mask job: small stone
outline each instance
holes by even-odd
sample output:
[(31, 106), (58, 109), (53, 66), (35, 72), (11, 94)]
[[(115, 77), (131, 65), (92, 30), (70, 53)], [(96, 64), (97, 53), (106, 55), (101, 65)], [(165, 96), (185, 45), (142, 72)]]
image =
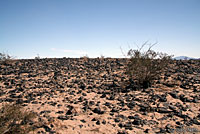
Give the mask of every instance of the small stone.
[(83, 123), (87, 122), (83, 119), (79, 121), (83, 122), (81, 123)]
[(89, 105), (94, 105), (96, 103), (93, 101), (89, 101)]
[(114, 121), (116, 122), (120, 122), (120, 119), (119, 118), (115, 118)]
[(98, 119), (96, 123), (98, 125), (100, 125), (100, 121)]
[(105, 126), (106, 122), (105, 119), (104, 121), (103, 119), (102, 124), (104, 124)]
[(61, 120), (68, 120), (70, 118), (66, 116), (58, 116), (57, 118)]
[(92, 111), (95, 113), (100, 114), (104, 114), (104, 111), (100, 111), (102, 110), (100, 108), (96, 108)]
[(82, 126), (84, 125), (79, 125), (80, 128), (84, 127)]
[(66, 113), (66, 115), (71, 115), (72, 113), (71, 109), (70, 111), (69, 109)]
[(157, 107), (157, 112), (162, 113), (168, 113), (172, 112), (172, 111), (164, 107), (159, 107), (158, 109)]
[(143, 132), (145, 133), (149, 133), (149, 130), (151, 129), (147, 129)]
[(109, 112), (117, 112), (119, 111), (115, 108), (111, 108), (113, 109)]
[(65, 112), (63, 111), (59, 111), (55, 113), (61, 114)]
[(90, 121), (96, 121), (96, 118), (94, 118)]
[(87, 94), (86, 93), (82, 93), (83, 96), (87, 96)]
[(46, 132), (50, 132), (51, 131), (51, 127), (50, 129), (47, 125), (43, 125), (43, 129), (44, 128)]
[(106, 96), (106, 94), (103, 94), (99, 97), (101, 98), (105, 98)]
[(128, 116), (129, 119), (134, 119), (134, 116)]

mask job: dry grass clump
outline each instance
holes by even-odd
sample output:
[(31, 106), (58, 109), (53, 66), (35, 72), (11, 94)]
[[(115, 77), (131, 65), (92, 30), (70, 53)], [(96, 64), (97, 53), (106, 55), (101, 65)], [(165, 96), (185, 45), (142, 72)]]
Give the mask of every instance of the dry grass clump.
[(14, 104), (3, 104), (0, 110), (0, 133), (3, 134), (26, 134), (31, 131), (33, 130), (33, 125), (31, 121), (37, 116), (32, 112), (30, 112), (23, 110), (23, 109), (20, 105)]
[(168, 65), (168, 64), (172, 57), (165, 53), (157, 52), (151, 49), (153, 45), (149, 44), (149, 47), (147, 51), (142, 51), (143, 47), (148, 44), (146, 43), (144, 44), (143, 44), (141, 48), (137, 49), (131, 49), (128, 51), (128, 55), (130, 58), (130, 59), (127, 66), (127, 73), (131, 80), (132, 81), (134, 82), (134, 86), (135, 86), (138, 88), (147, 88), (151, 86), (155, 80), (159, 78), (161, 74), (163, 69), (165, 69)]

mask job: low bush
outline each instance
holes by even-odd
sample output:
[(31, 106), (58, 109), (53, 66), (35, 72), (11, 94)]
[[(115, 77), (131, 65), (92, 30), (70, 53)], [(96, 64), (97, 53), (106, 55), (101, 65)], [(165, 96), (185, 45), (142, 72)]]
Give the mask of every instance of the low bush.
[(33, 124), (31, 124), (31, 120), (35, 118), (37, 116), (32, 112), (24, 111), (22, 107), (20, 105), (14, 104), (3, 104), (0, 110), (0, 133), (3, 134), (26, 134), (31, 131), (33, 130)]
[(10, 63), (12, 63), (12, 62), (14, 58), (15, 57), (8, 55), (10, 54), (0, 53), (0, 64), (2, 64), (6, 65)]
[[(155, 80), (159, 78), (161, 76), (162, 70), (166, 68), (172, 57), (173, 56), (167, 55), (169, 54), (158, 52), (154, 52), (156, 51), (152, 50), (153, 45), (145, 43), (146, 44), (143, 44), (141, 48), (137, 49), (131, 49), (129, 50), (127, 55), (130, 57), (129, 61), (127, 65), (127, 73), (130, 78), (130, 80), (134, 82), (134, 86), (137, 88), (147, 88), (151, 86)], [(145, 51), (143, 51), (144, 46), (147, 46), (145, 45), (149, 45), (149, 48)]]
[(13, 58), (9, 55), (4, 53), (0, 53), (0, 61), (3, 61), (12, 59)]

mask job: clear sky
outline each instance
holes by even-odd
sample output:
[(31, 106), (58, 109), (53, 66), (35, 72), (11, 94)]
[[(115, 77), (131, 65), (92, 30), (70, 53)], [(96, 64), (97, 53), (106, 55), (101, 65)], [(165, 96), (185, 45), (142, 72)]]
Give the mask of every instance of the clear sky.
[(154, 46), (154, 50), (164, 52), (178, 56), (187, 56), (200, 58), (200, 0), (0, 0), (0, 52), (4, 52), (17, 57), (18, 58), (35, 58), (38, 53), (40, 57), (78, 57), (86, 55), (90, 57), (97, 57), (103, 55), (106, 57), (122, 57), (122, 53), (120, 47), (126, 52), (130, 48), (137, 48), (135, 44), (140, 45), (146, 41), (153, 43), (157, 42), (157, 46)]

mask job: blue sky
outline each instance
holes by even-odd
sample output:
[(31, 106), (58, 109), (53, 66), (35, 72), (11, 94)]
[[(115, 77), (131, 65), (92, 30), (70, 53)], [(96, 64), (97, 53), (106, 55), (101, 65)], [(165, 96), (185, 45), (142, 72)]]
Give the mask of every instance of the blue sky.
[(165, 52), (177, 56), (183, 55), (193, 57), (200, 57), (200, 0), (0, 0), (0, 52), (4, 52), (17, 57), (18, 58), (34, 58), (38, 53), (40, 57), (78, 57), (86, 55), (90, 57), (97, 57), (103, 55), (107, 57), (123, 57), (120, 48), (120, 46), (125, 53), (130, 48), (137, 48), (136, 45), (140, 45), (145, 42), (153, 43), (157, 42), (157, 45), (152, 48), (157, 51)]

